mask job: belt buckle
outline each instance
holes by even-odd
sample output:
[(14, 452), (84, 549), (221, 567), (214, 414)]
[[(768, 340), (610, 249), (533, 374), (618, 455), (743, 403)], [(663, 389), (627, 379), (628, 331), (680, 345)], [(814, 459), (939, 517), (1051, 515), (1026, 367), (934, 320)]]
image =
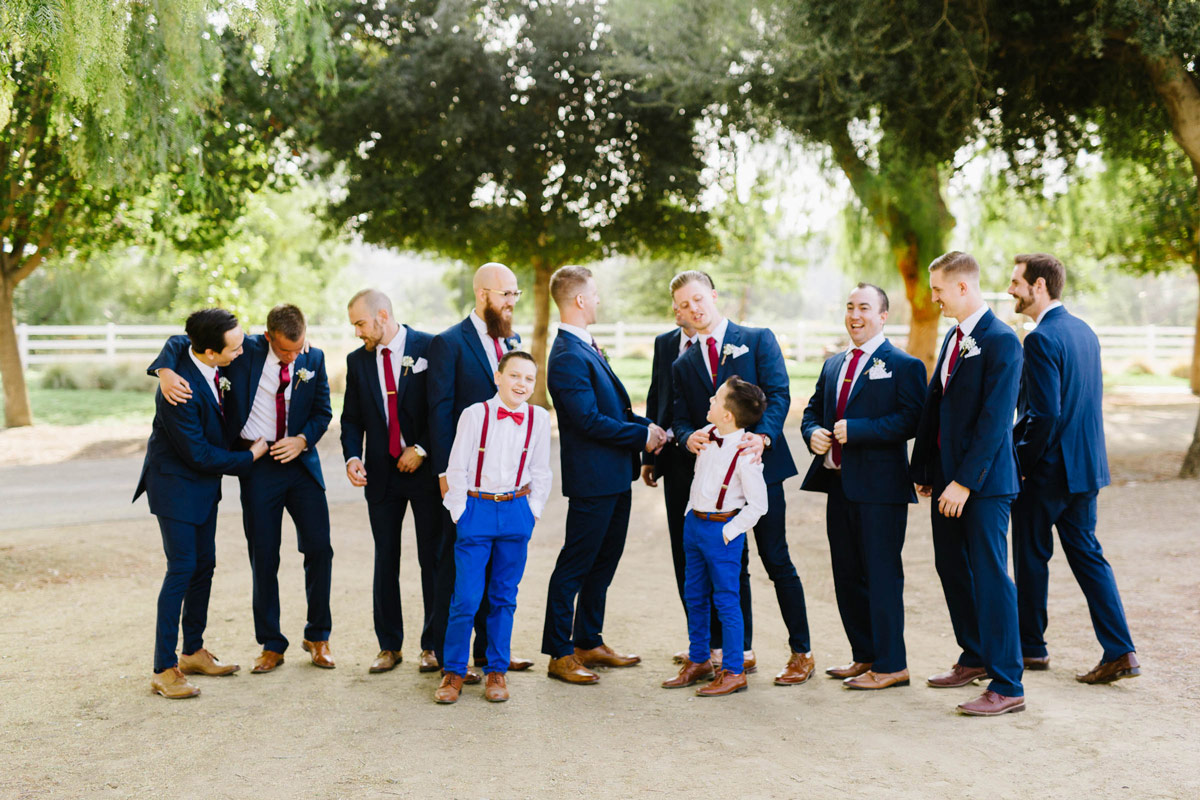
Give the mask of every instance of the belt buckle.
[(495, 494), (495, 492), (492, 496), (493, 501), (497, 503), (501, 502), (501, 495), (499, 494)]

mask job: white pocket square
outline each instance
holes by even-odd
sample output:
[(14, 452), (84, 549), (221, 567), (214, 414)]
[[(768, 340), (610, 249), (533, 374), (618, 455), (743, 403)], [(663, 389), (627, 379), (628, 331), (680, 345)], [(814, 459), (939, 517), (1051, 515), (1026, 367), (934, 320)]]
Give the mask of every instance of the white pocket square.
[(981, 354), (981, 350), (977, 347), (971, 350), (970, 350), (963, 354), (962, 358), (969, 358), (977, 356)]
[(874, 367), (867, 372), (869, 380), (889, 379), (893, 377), (893, 373), (884, 369), (876, 367)]
[(423, 357), (419, 357), (416, 361), (412, 369), (413, 373), (417, 373), (425, 371), (428, 367), (428, 361)]
[(735, 345), (732, 349), (730, 353), (731, 357), (736, 358), (741, 356), (745, 354), (749, 351), (749, 347), (744, 345)]

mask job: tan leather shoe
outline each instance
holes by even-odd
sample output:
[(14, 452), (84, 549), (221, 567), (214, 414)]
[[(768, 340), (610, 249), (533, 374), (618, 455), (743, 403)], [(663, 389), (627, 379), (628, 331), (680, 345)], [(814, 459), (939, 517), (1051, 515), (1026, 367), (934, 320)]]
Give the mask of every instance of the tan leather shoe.
[(151, 683), (152, 691), (168, 699), (180, 699), (198, 696), (200, 692), (199, 688), (190, 683), (178, 667), (172, 667), (160, 673), (153, 673)]
[(527, 671), (535, 664), (532, 660), (512, 656), (510, 657), (509, 670), (511, 672)]
[(587, 650), (575, 649), (575, 656), (584, 667), (593, 668), (598, 666), (615, 667), (630, 667), (641, 662), (640, 656), (629, 654), (618, 654), (605, 643), (597, 647)]
[(949, 671), (932, 676), (927, 679), (927, 685), (934, 688), (955, 688), (968, 685), (974, 681), (987, 677), (987, 670), (982, 667), (968, 667), (955, 663)]
[(832, 677), (843, 679), (854, 678), (864, 674), (871, 669), (872, 663), (866, 663), (853, 661), (846, 665), (829, 668), (825, 670), (825, 674)]
[(1082, 683), (1091, 684), (1101, 684), (1110, 683), (1125, 678), (1140, 676), (1140, 665), (1134, 653), (1130, 652), (1112, 661), (1106, 662), (1101, 662), (1089, 672), (1076, 675), (1076, 680)]
[(584, 667), (573, 654), (559, 658), (551, 659), (548, 665), (548, 676), (568, 683), (583, 685), (597, 683), (600, 679), (599, 675)]
[(335, 668), (335, 663), (331, 654), (328, 641), (315, 641), (303, 640), (301, 646), (304, 651), (310, 653), (312, 663), (318, 667), (326, 669), (331, 669)]
[(815, 668), (815, 661), (811, 652), (805, 653), (797, 653), (793, 652), (785, 668), (775, 676), (774, 683), (778, 685), (798, 685), (810, 680)]
[(908, 686), (910, 682), (909, 670), (905, 669), (894, 673), (879, 673), (869, 670), (858, 676), (846, 678), (843, 682), (843, 688), (857, 690), (878, 690), (896, 686)]
[(395, 668), (398, 664), (402, 663), (402, 655), (400, 651), (385, 650), (381, 650), (370, 666), (369, 673), (381, 673), (389, 671)]
[(752, 649), (743, 651), (743, 671), (746, 675), (757, 673), (757, 664), (756, 655)]
[(425, 673), (434, 672), (440, 670), (441, 666), (434, 651), (430, 650), (422, 650), (419, 657), (418, 670), (421, 673)]
[(1034, 671), (1045, 671), (1050, 669), (1050, 658), (1048, 655), (1041, 657), (1023, 657), (1023, 666), (1025, 670)]
[(504, 673), (496, 672), (489, 672), (486, 676), (486, 684), (484, 694), (485, 699), (490, 702), (503, 702), (509, 700), (509, 694), (506, 683), (506, 677)]
[(252, 674), (261, 674), (270, 672), (274, 670), (280, 665), (284, 663), (284, 655), (273, 651), (263, 650), (261, 654), (256, 658), (251, 671)]
[(435, 701), (440, 704), (451, 704), (457, 702), (463, 686), (463, 677), (455, 673), (448, 672), (444, 672), (439, 686), (435, 693)]
[(987, 690), (975, 700), (958, 705), (956, 710), (963, 715), (978, 716), (996, 716), (1008, 713), (1020, 712), (1025, 710), (1024, 697), (1009, 697)]
[(684, 649), (673, 654), (672, 659), (673, 663), (678, 664), (682, 664), (690, 660), (689, 655), (690, 651), (688, 649)]
[(466, 674), (463, 677), (463, 683), (467, 685), (475, 685), (481, 683), (483, 678), (483, 674), (481, 670), (474, 666), (468, 666)]
[(240, 670), (240, 666), (236, 664), (225, 664), (221, 662), (212, 654), (203, 647), (190, 655), (181, 654), (178, 661), (178, 667), (183, 674), (201, 674), (211, 676), (224, 676), (233, 674)]
[(714, 677), (713, 665), (711, 660), (699, 664), (685, 660), (685, 661), (676, 677), (662, 682), (661, 687), (670, 689), (691, 686), (701, 680), (708, 680)]
[(697, 696), (708, 697), (722, 696), (744, 691), (748, 688), (747, 680), (744, 674), (734, 674), (723, 669), (713, 682), (696, 690)]

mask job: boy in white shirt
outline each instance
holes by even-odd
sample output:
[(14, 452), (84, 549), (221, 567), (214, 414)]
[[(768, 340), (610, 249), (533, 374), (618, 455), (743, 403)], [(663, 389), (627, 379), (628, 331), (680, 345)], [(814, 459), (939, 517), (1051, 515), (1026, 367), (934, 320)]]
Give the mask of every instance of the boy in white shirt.
[[(710, 439), (698, 455), (684, 524), (685, 588), (690, 645), (688, 657), (676, 678), (663, 682), (663, 688), (682, 688), (715, 676), (710, 654), (710, 595), (727, 642), (743, 641), (743, 619), (740, 606), (739, 579), (747, 532), (768, 509), (767, 488), (763, 475), (763, 465), (738, 449), (747, 428), (761, 420), (767, 397), (759, 387), (734, 376), (726, 380), (711, 399), (707, 419), (712, 424), (703, 431)], [(747, 689), (742, 649), (735, 647), (725, 649), (721, 671), (712, 682), (696, 691), (699, 696), (722, 696)]]
[[(510, 663), (510, 642), (518, 585), (525, 567), (529, 539), (547, 501), (551, 487), (549, 414), (545, 409), (527, 404), (526, 400), (533, 391), (538, 369), (532, 357), (524, 351), (511, 351), (500, 359), (495, 378), (499, 393), (490, 400), (467, 407), (460, 417), (446, 472), (447, 488), (443, 503), (458, 527), (454, 552), (456, 575), (445, 638), (443, 678), (434, 698), (440, 704), (457, 702), (467, 669), (473, 620), (486, 589), (491, 606), (487, 619), (487, 666), (485, 698), (494, 703), (509, 699), (505, 676)], [(485, 577), (489, 559), (492, 565), (490, 580)]]

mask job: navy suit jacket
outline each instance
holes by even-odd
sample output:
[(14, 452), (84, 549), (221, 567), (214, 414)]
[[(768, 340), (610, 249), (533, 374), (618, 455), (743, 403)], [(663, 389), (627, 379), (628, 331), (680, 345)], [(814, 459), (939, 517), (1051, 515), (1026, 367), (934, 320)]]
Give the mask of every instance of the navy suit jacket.
[(599, 497), (628, 491), (631, 483), (639, 474), (639, 455), (647, 443), (649, 419), (633, 414), (627, 391), (604, 358), (589, 345), (570, 332), (560, 331), (556, 337), (548, 359), (547, 384), (557, 415), (562, 469), (562, 492), (567, 497)]
[[(329, 388), (323, 352), (311, 347), (308, 353), (300, 353), (289, 367), (292, 389), (288, 410), (287, 431), (288, 436), (305, 435), (308, 445), (297, 459), (309, 472), (323, 490), (325, 485), (316, 446), (325, 433), (332, 418)], [(243, 344), (244, 352), (221, 372), (232, 383), (224, 398), (226, 434), (230, 443), (237, 440), (249, 417), (271, 344), (264, 335), (245, 336)], [(152, 376), (158, 368), (168, 367), (178, 372), (180, 365), (191, 360), (187, 353), (191, 341), (184, 335), (177, 335), (169, 338), (158, 356), (147, 370)], [(302, 368), (314, 374), (307, 382), (300, 380), (299, 373)], [(193, 384), (193, 401), (197, 390)]]
[[(911, 473), (916, 484), (933, 485), (933, 459), (939, 458), (945, 482), (956, 481), (980, 497), (1013, 495), (1020, 491), (1012, 424), (1019, 389), (1023, 352), (1015, 333), (989, 310), (981, 318), (971, 334), (980, 352), (976, 356), (958, 358), (944, 392), (940, 380), (941, 368), (955, 335), (953, 328), (948, 332), (927, 390), (925, 403), (913, 450)], [(942, 443), (938, 448), (939, 429)]]
[[(674, 417), (673, 364), (680, 354), (681, 328), (677, 327), (657, 336), (654, 342), (651, 381), (647, 396), (646, 411), (647, 417), (666, 430), (672, 430)], [(658, 454), (643, 452), (642, 457), (643, 465), (654, 465), (654, 478), (661, 477), (673, 458), (688, 469), (694, 469), (694, 457), (680, 441), (674, 439)]]
[[(463, 410), (469, 406), (491, 399), (497, 392), (493, 369), (472, 321), (470, 317), (434, 336), (429, 347), (428, 404), (428, 426), (430, 431), (432, 470), (434, 475), (440, 475), (446, 471), (459, 419)], [(504, 342), (505, 350), (512, 350), (520, 341), (520, 337), (515, 335)]]
[(1064, 468), (1069, 492), (1076, 493), (1093, 491), (1110, 484), (1102, 416), (1102, 378), (1099, 339), (1088, 325), (1060, 306), (1049, 311), (1024, 341), (1024, 365), (1018, 407), (1018, 419), (1014, 433), (1022, 477), (1029, 479), (1059, 465)]
[[(847, 444), (842, 447), (842, 486), (848, 500), (863, 503), (916, 503), (916, 495), (909, 474), (907, 440), (915, 436), (923, 407), (926, 375), (923, 362), (898, 349), (885, 339), (869, 359), (864, 358), (858, 365), (859, 376), (849, 395), (844, 415), (847, 423)], [(839, 390), (838, 375), (848, 354), (842, 351), (826, 360), (802, 419), (803, 438), (811, 446), (811, 437), (818, 428), (833, 431)], [(801, 487), (810, 491), (829, 492), (830, 471), (824, 467), (825, 455), (815, 456)], [(881, 361), (891, 377), (872, 380), (868, 375), (875, 360)]]
[[(759, 386), (766, 395), (767, 405), (761, 420), (748, 430), (770, 437), (773, 446), (763, 451), (764, 478), (767, 484), (777, 483), (799, 473), (783, 433), (783, 428), (790, 406), (789, 379), (781, 350), (774, 335), (769, 329), (742, 327), (730, 321), (727, 326), (723, 345), (746, 346), (749, 350), (739, 357), (719, 356), (717, 386), (734, 375)], [(706, 419), (710, 399), (715, 392), (711, 375), (700, 351), (704, 345), (703, 337), (673, 363), (674, 417), (673, 424), (676, 440), (684, 447), (689, 436), (696, 430), (708, 424)]]
[[(362, 458), (369, 477), (364, 493), (368, 501), (374, 502), (384, 497), (389, 481), (394, 481), (411, 490), (426, 491), (433, 476), (428, 459), (413, 473), (401, 473), (389, 452), (388, 421), (376, 360), (376, 352), (361, 347), (348, 354), (346, 386), (341, 422), (341, 442), (344, 459)], [(427, 377), (431, 370), (414, 371), (408, 368), (395, 375), (400, 428), (404, 446), (419, 445), (428, 453), (431, 448), (427, 412)], [(414, 362), (423, 357), (428, 361), (429, 346), (433, 337), (407, 326), (403, 356), (411, 357)], [(367, 454), (363, 458), (364, 436)]]
[(227, 449), (227, 437), (220, 407), (206, 381), (191, 360), (185, 356), (185, 360), (174, 369), (194, 387), (193, 399), (186, 404), (170, 405), (158, 390), (155, 397), (156, 410), (143, 467), (133, 500), (146, 492), (152, 514), (199, 526), (208, 519), (221, 496), (221, 474), (244, 474), (255, 460), (249, 451), (235, 452)]

